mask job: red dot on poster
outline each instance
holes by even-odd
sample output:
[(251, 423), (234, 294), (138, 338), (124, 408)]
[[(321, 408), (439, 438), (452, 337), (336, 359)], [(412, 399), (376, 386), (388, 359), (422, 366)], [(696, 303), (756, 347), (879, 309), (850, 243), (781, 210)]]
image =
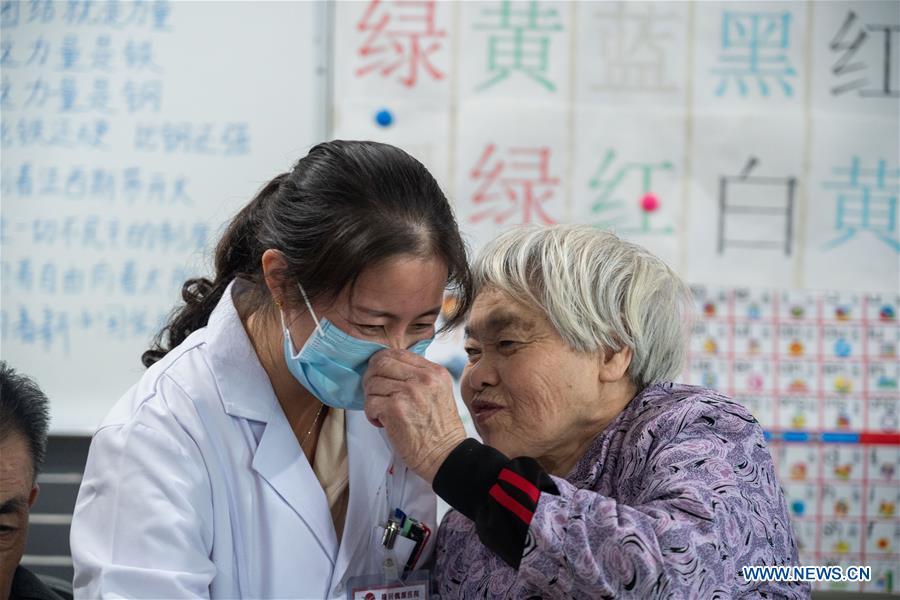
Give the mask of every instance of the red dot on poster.
[(641, 206), (642, 210), (649, 213), (655, 211), (659, 208), (660, 204), (659, 198), (655, 194), (651, 193), (646, 193), (641, 199)]

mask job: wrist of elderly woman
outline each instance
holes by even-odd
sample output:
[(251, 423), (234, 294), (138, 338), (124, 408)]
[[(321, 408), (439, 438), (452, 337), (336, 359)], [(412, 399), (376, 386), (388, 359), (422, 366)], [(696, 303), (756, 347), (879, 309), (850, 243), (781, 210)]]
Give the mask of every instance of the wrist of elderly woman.
[(431, 450), (425, 454), (415, 467), (409, 463), (411, 468), (427, 482), (433, 484), (434, 479), (438, 471), (446, 459), (459, 444), (467, 438), (464, 429), (460, 426), (460, 430), (446, 437), (443, 441), (432, 446)]
[(527, 533), (541, 494), (546, 493), (558, 495), (559, 491), (554, 482), (534, 458), (521, 457), (510, 460), (506, 455), (469, 437), (456, 446), (443, 462), (434, 477), (433, 490), (452, 507), (475, 523), (477, 532), (483, 543), (514, 568), (518, 568), (524, 550)]

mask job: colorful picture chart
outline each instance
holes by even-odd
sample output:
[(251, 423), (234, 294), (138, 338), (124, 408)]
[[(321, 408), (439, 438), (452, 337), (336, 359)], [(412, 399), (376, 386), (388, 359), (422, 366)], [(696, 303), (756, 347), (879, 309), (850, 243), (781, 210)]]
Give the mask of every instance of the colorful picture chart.
[(898, 347), (900, 336), (897, 317), (899, 295), (782, 291), (693, 287), (697, 311), (684, 380), (720, 390), (748, 407), (764, 427), (789, 505), (803, 565), (871, 565), (872, 580), (865, 583), (822, 583), (817, 588), (900, 593), (900, 426), (897, 421), (900, 405)]

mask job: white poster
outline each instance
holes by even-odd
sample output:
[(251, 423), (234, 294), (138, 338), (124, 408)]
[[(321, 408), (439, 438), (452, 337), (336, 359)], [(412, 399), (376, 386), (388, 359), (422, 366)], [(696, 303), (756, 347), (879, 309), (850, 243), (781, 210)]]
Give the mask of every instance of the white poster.
[(224, 224), (264, 183), (306, 154), (320, 132), (312, 34), (317, 21), (314, 3), (36, 3), (3, 3), (2, 136), (2, 358), (36, 380), (51, 398), (54, 431), (91, 432), (115, 401), (143, 372), (140, 356), (180, 298), (180, 287), (188, 277), (209, 274), (211, 248)]

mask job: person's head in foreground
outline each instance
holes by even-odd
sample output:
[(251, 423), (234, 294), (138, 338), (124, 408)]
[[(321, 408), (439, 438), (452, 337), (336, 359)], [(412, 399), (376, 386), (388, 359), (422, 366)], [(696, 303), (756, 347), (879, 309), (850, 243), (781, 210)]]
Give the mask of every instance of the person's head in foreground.
[[(671, 382), (681, 371), (689, 327), (690, 296), (687, 286), (660, 258), (611, 234), (583, 225), (517, 229), (501, 236), (483, 249), (474, 266), (476, 295), (466, 328), (468, 362), (461, 380), (462, 395), (484, 444), (468, 439), (446, 409), (447, 397), (432, 390), (430, 403), (418, 403), (415, 410), (431, 412), (432, 447), (449, 449), (419, 469), (453, 508), (439, 529), (436, 574), (441, 597), (665, 597), (696, 598), (764, 596), (808, 597), (806, 584), (745, 582), (740, 571), (744, 565), (797, 564), (797, 554), (786, 506), (760, 426), (744, 407), (711, 390)], [(400, 453), (415, 434), (396, 426), (397, 416), (376, 397), (366, 408), (383, 423)], [(375, 356), (375, 370), (386, 369), (387, 359)], [(378, 376), (371, 374), (370, 389), (377, 389)]]
[(9, 367), (5, 361), (0, 361), (0, 598), (38, 597), (40, 590), (49, 597), (54, 597), (32, 574), (19, 565), (27, 540), (29, 512), (38, 495), (37, 475), (45, 456), (49, 418), (47, 398), (32, 380)]
[(681, 372), (691, 304), (689, 289), (665, 263), (642, 248), (623, 241), (611, 233), (584, 226), (563, 226), (541, 229), (520, 229), (499, 238), (484, 249), (475, 266), (477, 300), (466, 326), (466, 350), (469, 360), (460, 388), (483, 442), (511, 457), (526, 455), (537, 459), (548, 472), (563, 478), (583, 455), (597, 434), (617, 417), (638, 392), (653, 384), (670, 381)]

